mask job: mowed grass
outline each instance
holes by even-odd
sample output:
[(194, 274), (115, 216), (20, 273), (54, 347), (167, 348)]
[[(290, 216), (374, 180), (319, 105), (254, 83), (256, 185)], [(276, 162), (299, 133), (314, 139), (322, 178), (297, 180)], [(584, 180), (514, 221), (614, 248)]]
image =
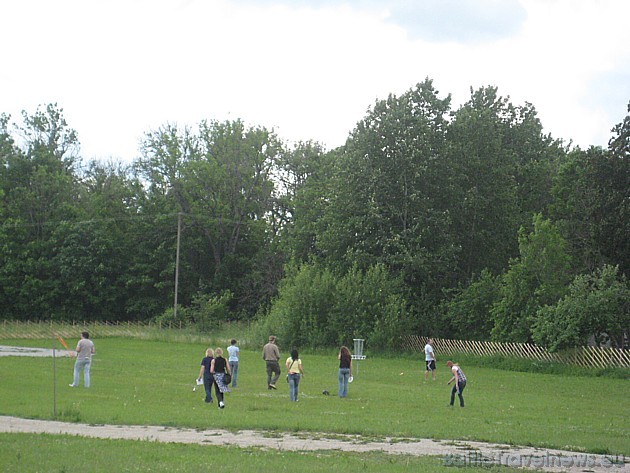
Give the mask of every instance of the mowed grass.
[[(438, 380), (424, 383), (423, 360), (379, 358), (372, 356), (358, 365), (348, 399), (337, 398), (337, 368), (336, 351), (324, 354), (301, 353), (306, 375), (300, 385), (299, 403), (290, 403), (283, 373), (276, 392), (267, 390), (265, 368), (260, 351), (242, 351), (238, 388), (226, 396), (226, 409), (203, 403), (203, 390), (192, 390), (206, 346), (198, 343), (180, 343), (126, 339), (96, 339), (97, 352), (92, 369), (92, 389), (70, 389), (74, 359), (56, 358), (56, 407), (58, 419), (75, 422), (178, 426), (196, 428), (257, 429), (269, 431), (307, 431), (332, 434), (359, 434), (367, 440), (397, 437), (472, 440), (623, 455), (630, 455), (628, 380), (590, 377), (576, 377), (502, 371), (490, 367), (462, 366), (469, 380), (465, 395), (467, 405), (464, 409), (447, 407), (450, 396), (449, 377), (444, 358), (438, 360)], [(53, 419), (53, 362), (51, 358), (1, 357), (0, 362), (0, 414), (32, 418)], [(50, 347), (59, 345), (54, 341), (0, 340), (0, 344)], [(330, 396), (321, 395), (324, 390), (330, 391)]]
[[(452, 473), (455, 469), (439, 457), (416, 457), (405, 455), (389, 455), (381, 453), (345, 453), (334, 451), (306, 453), (292, 451), (266, 451), (262, 449), (171, 444), (158, 444), (154, 442), (121, 440), (105, 440), (75, 437), (64, 435), (0, 434), (0, 471), (27, 473), (88, 471), (95, 473), (158, 472), (156, 473), (225, 471), (254, 473), (261, 472), (310, 472), (314, 473), (347, 472), (387, 473), (392, 472), (419, 472)], [(511, 472), (511, 468), (496, 466), (466, 467), (466, 472), (474, 473)]]

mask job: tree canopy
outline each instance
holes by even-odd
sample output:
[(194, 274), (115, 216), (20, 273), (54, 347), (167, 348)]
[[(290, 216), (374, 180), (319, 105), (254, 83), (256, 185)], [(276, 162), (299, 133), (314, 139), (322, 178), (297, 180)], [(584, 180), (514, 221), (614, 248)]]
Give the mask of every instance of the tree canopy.
[(188, 323), (211, 324), (229, 320), (249, 320), (297, 345), (348, 344), (353, 337), (365, 338), (375, 346), (392, 347), (403, 333), (518, 341), (534, 341), (559, 350), (607, 334), (606, 342), (623, 347), (629, 333), (627, 300), (630, 265), (630, 114), (613, 128), (608, 148), (577, 149), (545, 134), (533, 104), (515, 105), (492, 86), (472, 90), (466, 102), (453, 110), (450, 95), (442, 95), (428, 77), (402, 94), (375, 101), (351, 131), (344, 145), (330, 151), (312, 140), (288, 145), (272, 130), (235, 121), (203, 120), (193, 128), (167, 124), (146, 132), (141, 145), (141, 157), (132, 163), (86, 161), (79, 153), (79, 138), (56, 103), (41, 107), (17, 120), (0, 113), (0, 306), (4, 318), (27, 320), (172, 320), (177, 253), (179, 317)]

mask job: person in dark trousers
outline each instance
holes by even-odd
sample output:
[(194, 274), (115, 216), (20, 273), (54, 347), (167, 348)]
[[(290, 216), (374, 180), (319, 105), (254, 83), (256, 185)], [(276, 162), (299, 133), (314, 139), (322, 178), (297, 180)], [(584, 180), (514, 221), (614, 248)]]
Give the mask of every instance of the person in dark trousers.
[(223, 409), (225, 407), (224, 398), (224, 392), (231, 392), (229, 387), (225, 381), (225, 374), (230, 372), (229, 365), (223, 356), (223, 350), (220, 348), (216, 348), (214, 352), (215, 356), (211, 363), (211, 372), (214, 377), (215, 385), (215, 392), (218, 402), (219, 409)]
[(268, 389), (277, 389), (276, 386), (277, 381), (280, 377), (281, 371), (279, 363), (280, 357), (280, 353), (276, 343), (276, 336), (270, 335), (268, 344), (264, 344), (262, 356), (266, 363), (267, 381)]
[(452, 389), (451, 394), (450, 406), (454, 405), (455, 395), (457, 392), (460, 402), (460, 406), (464, 408), (464, 403), (463, 392), (466, 386), (467, 380), (465, 375), (461, 369), (458, 364), (454, 364), (450, 359), (446, 364), (452, 370), (453, 376), (447, 383), (449, 386), (454, 380), (455, 384)]
[(211, 367), (211, 363), (214, 356), (214, 351), (209, 347), (206, 351), (206, 356), (202, 359), (200, 371), (198, 379), (203, 379), (203, 382), (206, 395), (205, 402), (208, 403), (213, 403), (212, 392), (212, 386), (214, 383), (214, 377), (210, 371)]

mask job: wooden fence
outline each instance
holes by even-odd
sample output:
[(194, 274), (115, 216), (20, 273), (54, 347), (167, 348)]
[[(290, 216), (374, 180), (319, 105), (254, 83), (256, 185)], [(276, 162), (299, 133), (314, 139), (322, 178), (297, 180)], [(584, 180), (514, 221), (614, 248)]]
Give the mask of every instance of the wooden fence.
[[(522, 358), (540, 361), (554, 362), (585, 367), (595, 367), (599, 368), (616, 367), (630, 368), (630, 351), (621, 349), (586, 346), (552, 353), (537, 345), (525, 343), (513, 343), (469, 341), (434, 338), (433, 346), (435, 353), (443, 359), (444, 356), (454, 356), (461, 354), (480, 356), (488, 356), (497, 355), (514, 358)], [(403, 337), (402, 344), (404, 349), (416, 352), (423, 352), (429, 337), (409, 335)]]

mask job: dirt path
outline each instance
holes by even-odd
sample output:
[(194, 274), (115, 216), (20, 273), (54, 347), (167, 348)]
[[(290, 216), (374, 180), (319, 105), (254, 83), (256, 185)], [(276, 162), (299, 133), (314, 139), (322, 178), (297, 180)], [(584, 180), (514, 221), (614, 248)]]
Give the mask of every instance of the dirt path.
[(485, 462), (498, 463), (518, 468), (526, 468), (552, 472), (630, 472), (629, 463), (618, 463), (625, 459), (557, 450), (551, 450), (463, 441), (437, 441), (426, 439), (387, 438), (382, 441), (368, 441), (357, 436), (330, 434), (296, 433), (275, 433), (247, 430), (236, 432), (221, 430), (201, 430), (155, 426), (98, 425), (36, 420), (5, 416), (0, 416), (0, 433), (36, 433), (63, 434), (108, 439), (120, 439), (207, 445), (248, 447), (294, 451), (310, 451), (333, 450), (348, 452), (383, 452), (389, 454), (424, 455), (443, 456), (445, 464), (479, 466)]

